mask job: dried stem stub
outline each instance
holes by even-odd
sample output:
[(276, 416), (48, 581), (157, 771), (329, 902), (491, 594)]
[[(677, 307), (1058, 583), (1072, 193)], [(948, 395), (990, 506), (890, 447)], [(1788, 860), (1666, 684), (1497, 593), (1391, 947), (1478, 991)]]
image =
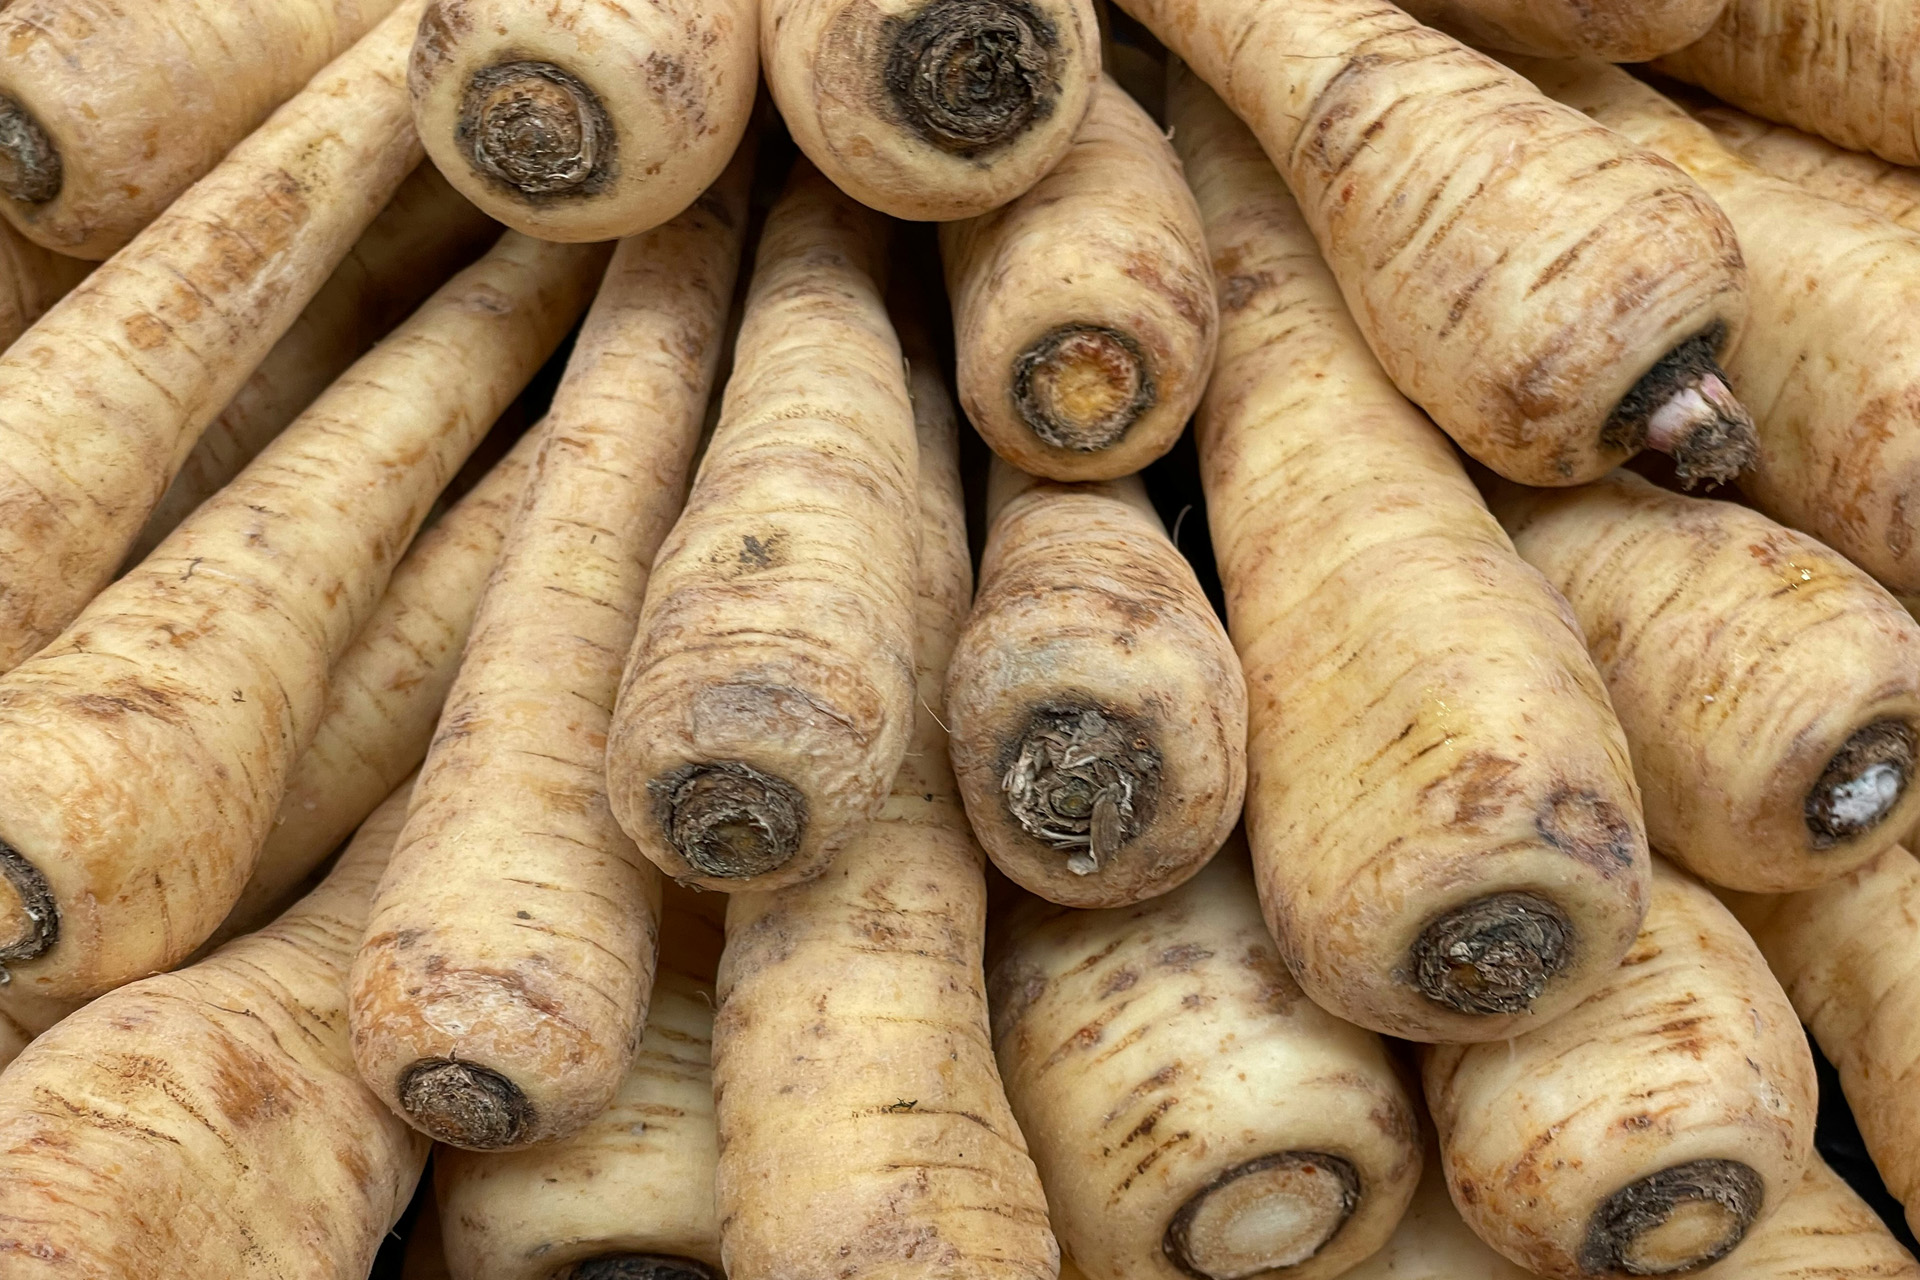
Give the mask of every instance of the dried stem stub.
[(63, 166), (60, 153), (37, 120), (15, 99), (0, 94), (0, 190), (15, 200), (27, 204), (44, 204), (56, 198), (63, 187)]
[(1890, 720), (1871, 723), (1852, 734), (1830, 760), (1804, 801), (1804, 817), (1816, 849), (1828, 848), (1877, 827), (1898, 804), (1913, 776), (1917, 735), (1907, 722)]
[(1414, 985), (1431, 1001), (1466, 1014), (1490, 1016), (1527, 1012), (1551, 981), (1571, 963), (1574, 951), (1572, 923), (1558, 905), (1536, 893), (1504, 892), (1461, 904), (1427, 923), (1412, 947)]
[(919, 136), (947, 153), (969, 158), (1011, 143), (1051, 113), (1061, 91), (1057, 31), (1041, 12), (1022, 0), (934, 0), (888, 32), (884, 82), (897, 109)]
[(1352, 1215), (1361, 1197), (1358, 1170), (1344, 1158), (1319, 1152), (1291, 1151), (1260, 1157), (1221, 1172), (1183, 1204), (1170, 1221), (1161, 1246), (1170, 1262), (1196, 1280), (1236, 1280), (1305, 1262), (1321, 1251)]
[(617, 142), (612, 122), (598, 96), (581, 79), (554, 63), (525, 60), (492, 64), (473, 73), (464, 94), (456, 128), (456, 142), (476, 169), (525, 199), (554, 199), (590, 195), (606, 186), (612, 175)]
[(1147, 824), (1162, 762), (1143, 726), (1128, 717), (1091, 707), (1075, 706), (1037, 709), (1014, 747), (1002, 783), (1010, 814), (1031, 837), (1068, 855), (1068, 869), (1081, 876), (1095, 873)]
[(492, 1150), (512, 1146), (533, 1122), (533, 1107), (518, 1086), (504, 1076), (485, 1067), (444, 1058), (422, 1059), (407, 1069), (400, 1083), (399, 1096), (403, 1111), (436, 1139), (465, 1149)]
[(716, 1269), (696, 1260), (673, 1256), (623, 1253), (583, 1260), (575, 1264), (554, 1280), (722, 1280)]
[(58, 941), (60, 914), (56, 897), (43, 874), (11, 845), (0, 840), (0, 981), (4, 980), (4, 964), (31, 960), (43, 954)]
[(1727, 337), (1725, 326), (1718, 324), (1678, 345), (1641, 378), (1617, 406), (1603, 433), (1603, 441), (1628, 450), (1645, 446), (1673, 456), (1677, 477), (1689, 488), (1696, 482), (1725, 483), (1752, 465), (1759, 455), (1758, 438), (1750, 414), (1734, 395), (1715, 356)]
[(1706, 1158), (1667, 1168), (1622, 1188), (1607, 1199), (1592, 1215), (1579, 1261), (1588, 1272), (1623, 1272), (1633, 1275), (1667, 1275), (1693, 1270), (1726, 1256), (1742, 1241), (1761, 1208), (1765, 1190), (1761, 1175), (1743, 1162)]
[(1069, 324), (1051, 330), (1020, 353), (1013, 362), (1011, 384), (1016, 411), (1037, 437), (1056, 447), (1080, 453), (1094, 452), (1117, 445), (1131, 426), (1157, 402), (1157, 386), (1148, 361), (1136, 341), (1124, 332), (1100, 325)]
[(773, 872), (797, 854), (809, 815), (804, 795), (789, 782), (739, 762), (721, 761), (687, 765), (648, 784), (655, 815), (667, 840), (693, 868), (705, 876), (743, 878)]

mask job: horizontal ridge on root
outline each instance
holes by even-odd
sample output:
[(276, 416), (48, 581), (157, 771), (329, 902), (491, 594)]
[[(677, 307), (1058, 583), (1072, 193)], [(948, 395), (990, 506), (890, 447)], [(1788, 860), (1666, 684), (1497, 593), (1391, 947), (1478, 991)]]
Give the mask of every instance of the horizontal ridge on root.
[(1727, 327), (1719, 321), (1674, 347), (1637, 381), (1617, 405), (1600, 435), (1606, 447), (1630, 453), (1647, 446), (1672, 455), (1678, 477), (1687, 488), (1698, 482), (1725, 483), (1752, 465), (1758, 455), (1758, 438), (1750, 416), (1730, 390), (1728, 377), (1717, 361), (1717, 353), (1726, 341)]
[(17, 201), (28, 204), (43, 204), (57, 198), (63, 186), (64, 172), (60, 153), (42, 127), (22, 105), (11, 97), (0, 95), (0, 190)]
[(717, 1270), (697, 1260), (674, 1256), (635, 1254), (613, 1254), (579, 1261), (555, 1280), (722, 1280)]
[[(1343, 1157), (1312, 1151), (1288, 1151), (1266, 1155), (1223, 1170), (1186, 1200), (1170, 1221), (1162, 1240), (1162, 1251), (1173, 1265), (1196, 1280), (1235, 1280), (1269, 1270), (1294, 1266), (1317, 1255), (1339, 1232), (1359, 1204), (1361, 1189), (1358, 1169)], [(1269, 1216), (1267, 1222), (1293, 1228), (1293, 1238), (1249, 1242), (1247, 1233), (1230, 1230), (1234, 1220), (1244, 1213), (1260, 1214), (1261, 1206), (1274, 1199), (1289, 1199), (1293, 1211)], [(1212, 1223), (1208, 1218), (1223, 1214), (1226, 1220)]]
[(533, 1108), (520, 1088), (500, 1073), (478, 1065), (440, 1057), (417, 1061), (403, 1074), (398, 1095), (405, 1113), (438, 1140), (467, 1149), (490, 1150), (513, 1145), (533, 1122)]
[(1573, 926), (1559, 906), (1541, 895), (1519, 891), (1494, 894), (1453, 908), (1426, 924), (1412, 947), (1414, 984), (1429, 1000), (1462, 1013), (1489, 1016), (1522, 1013), (1530, 1009), (1552, 979), (1566, 969), (1574, 952)]
[(932, 0), (906, 21), (895, 19), (883, 39), (889, 50), (883, 79), (896, 107), (920, 137), (942, 150), (966, 158), (1011, 142), (1050, 114), (1060, 90), (1057, 62), (1058, 33), (1045, 16), (1023, 0)]
[(695, 870), (704, 875), (723, 878), (743, 878), (772, 872), (785, 864), (798, 852), (809, 815), (804, 795), (785, 780), (734, 760), (689, 764), (648, 784), (656, 818), (667, 840)]
[(1912, 726), (1903, 721), (1883, 720), (1864, 726), (1849, 737), (1830, 760), (1805, 800), (1803, 816), (1816, 849), (1825, 849), (1877, 827), (1898, 804), (1913, 776), (1917, 738)]
[(1053, 706), (1036, 709), (1020, 737), (1009, 746), (1002, 782), (1009, 812), (1029, 836), (1068, 855), (1068, 869), (1080, 875), (1093, 874), (1148, 824), (1162, 762), (1144, 725), (1114, 711), (1085, 706)]
[(0, 975), (4, 975), (4, 964), (31, 960), (43, 954), (57, 942), (60, 929), (60, 914), (57, 899), (43, 874), (11, 845), (0, 840), (0, 879), (18, 901), (0, 918), (0, 927), (10, 931), (0, 934)]
[(1014, 358), (1011, 383), (1017, 412), (1034, 434), (1050, 445), (1075, 452), (1091, 453), (1119, 444), (1131, 426), (1157, 402), (1157, 385), (1144, 353), (1132, 337), (1111, 327), (1079, 323), (1059, 326), (1043, 335)]
[[(1763, 1180), (1755, 1170), (1741, 1162), (1722, 1159), (1703, 1159), (1663, 1169), (1616, 1191), (1592, 1215), (1578, 1262), (1589, 1272), (1621, 1271), (1634, 1275), (1676, 1274), (1702, 1267), (1727, 1255), (1743, 1240), (1761, 1208), (1765, 1192)], [(1658, 1238), (1677, 1213), (1691, 1205), (1708, 1211), (1700, 1222), (1680, 1224), (1683, 1235), (1671, 1242)], [(1681, 1245), (1673, 1258), (1658, 1256), (1675, 1243)]]
[(491, 64), (475, 72), (466, 86), (456, 126), (456, 141), (475, 169), (527, 199), (556, 199), (590, 195), (604, 187), (611, 178), (617, 142), (613, 124), (598, 96), (579, 78), (558, 65), (545, 61), (523, 60)]

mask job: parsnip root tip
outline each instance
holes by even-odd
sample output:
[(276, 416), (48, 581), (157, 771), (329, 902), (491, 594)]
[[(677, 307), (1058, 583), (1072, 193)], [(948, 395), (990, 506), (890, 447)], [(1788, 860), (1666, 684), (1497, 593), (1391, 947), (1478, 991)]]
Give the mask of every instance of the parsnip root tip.
[(438, 1140), (467, 1149), (491, 1150), (512, 1146), (533, 1122), (533, 1108), (519, 1087), (498, 1072), (473, 1064), (438, 1058), (420, 1060), (407, 1069), (401, 1080), (399, 1095), (404, 1113)]
[(648, 784), (657, 819), (668, 841), (692, 867), (705, 876), (742, 878), (771, 873), (797, 854), (808, 818), (805, 796), (789, 782), (735, 761), (688, 765)]
[(1766, 1190), (1760, 1174), (1744, 1163), (1722, 1159), (1704, 1159), (1670, 1167), (1617, 1190), (1592, 1215), (1579, 1261), (1587, 1272), (1623, 1272), (1633, 1275), (1667, 1275), (1693, 1270), (1724, 1257), (1740, 1243), (1760, 1212)]
[(1751, 415), (1733, 393), (1715, 356), (1725, 340), (1725, 325), (1718, 324), (1676, 346), (1640, 379), (1616, 408), (1602, 436), (1609, 446), (1631, 450), (1644, 446), (1673, 456), (1680, 481), (1688, 487), (1700, 482), (1719, 484), (1733, 479), (1757, 460), (1759, 445)]
[(1222, 1171), (1181, 1206), (1169, 1223), (1162, 1241), (1163, 1252), (1177, 1268), (1198, 1280), (1238, 1280), (1270, 1270), (1294, 1266), (1317, 1255), (1349, 1219), (1360, 1198), (1359, 1173), (1345, 1158), (1317, 1152), (1290, 1151), (1261, 1157)]
[(1128, 334), (1103, 326), (1071, 323), (1049, 331), (1015, 357), (1011, 383), (1017, 411), (1024, 422), (1041, 439), (1059, 448), (1087, 454), (1114, 446), (1156, 401), (1158, 387), (1140, 346)]
[(22, 105), (11, 97), (0, 95), (0, 191), (25, 204), (43, 204), (57, 198), (63, 186), (63, 167), (60, 153), (42, 127)]
[(933, 146), (954, 155), (969, 157), (1011, 143), (1051, 113), (1061, 89), (1057, 66), (1058, 34), (1051, 22), (1025, 0), (934, 0), (891, 29), (884, 78), (892, 101), (915, 132)]
[(1146, 825), (1159, 781), (1162, 760), (1143, 724), (1113, 711), (1084, 706), (1055, 706), (1036, 710), (1020, 738), (1011, 745), (1002, 784), (1009, 812), (1029, 836), (1068, 855), (1068, 869), (1081, 876), (1094, 873)]
[(476, 169), (527, 200), (590, 195), (605, 186), (613, 175), (616, 139), (611, 119), (596, 93), (576, 76), (553, 63), (523, 60), (493, 64), (474, 72), (464, 94), (456, 128), (458, 146)]
[(58, 941), (60, 916), (57, 899), (42, 873), (13, 847), (0, 840), (0, 965), (31, 960), (45, 953)]
[(1575, 950), (1573, 924), (1554, 902), (1534, 893), (1505, 891), (1455, 907), (1428, 923), (1412, 946), (1414, 985), (1431, 1001), (1466, 1014), (1494, 1016), (1527, 1012), (1544, 992), (1550, 981), (1570, 964)]
[(1917, 742), (1914, 727), (1902, 721), (1877, 721), (1853, 733), (1831, 759), (1805, 800), (1804, 817), (1816, 849), (1826, 849), (1878, 826), (1898, 804), (1913, 775)]
[(716, 1269), (696, 1260), (680, 1257), (633, 1254), (616, 1254), (579, 1261), (554, 1280), (722, 1280)]

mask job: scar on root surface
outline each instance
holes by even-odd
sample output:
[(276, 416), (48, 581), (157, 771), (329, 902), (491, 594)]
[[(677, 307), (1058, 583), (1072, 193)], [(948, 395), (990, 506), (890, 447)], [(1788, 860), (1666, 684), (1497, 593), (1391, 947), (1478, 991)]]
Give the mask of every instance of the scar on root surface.
[(499, 1073), (475, 1064), (437, 1058), (420, 1060), (408, 1068), (401, 1081), (399, 1093), (403, 1111), (438, 1140), (467, 1149), (492, 1151), (517, 1142), (533, 1121), (533, 1107), (518, 1086)]
[(1091, 453), (1116, 445), (1157, 400), (1157, 384), (1143, 351), (1130, 335), (1101, 325), (1073, 324), (1054, 328), (1020, 353), (1013, 362), (1011, 384), (1016, 409), (1027, 426), (1045, 443), (1074, 452)]
[(0, 840), (0, 966), (32, 960), (48, 951), (59, 939), (60, 915), (57, 900), (44, 875), (11, 845)]
[(1162, 1251), (1173, 1265), (1196, 1280), (1239, 1280), (1271, 1270), (1299, 1265), (1318, 1254), (1351, 1216), (1361, 1197), (1360, 1177), (1354, 1166), (1342, 1157), (1311, 1151), (1290, 1151), (1263, 1156), (1222, 1171), (1185, 1202), (1172, 1218), (1162, 1239)]
[(968, 158), (1012, 142), (1052, 112), (1060, 91), (1057, 29), (1037, 9), (1022, 0), (934, 0), (905, 21), (896, 20), (882, 38), (887, 54), (883, 80), (891, 100), (916, 134), (936, 148)]
[(1804, 801), (1804, 818), (1816, 849), (1827, 849), (1878, 826), (1900, 802), (1913, 775), (1917, 734), (1907, 722), (1889, 720), (1872, 723), (1853, 733), (1833, 756)]
[(0, 191), (25, 204), (42, 204), (57, 198), (63, 186), (63, 166), (60, 153), (42, 127), (20, 102), (0, 94)]
[(456, 142), (475, 169), (526, 199), (540, 201), (586, 196), (603, 189), (612, 178), (617, 141), (612, 122), (598, 96), (585, 82), (555, 63), (524, 60), (493, 64), (473, 73), (464, 94), (456, 126)]
[(696, 1260), (674, 1256), (631, 1254), (613, 1254), (578, 1262), (555, 1280), (723, 1280), (716, 1269)]
[(1750, 414), (1734, 395), (1716, 357), (1726, 338), (1726, 325), (1717, 322), (1702, 333), (1679, 344), (1642, 377), (1616, 407), (1601, 435), (1606, 446), (1629, 452), (1645, 446), (1673, 456), (1677, 476), (1687, 488), (1698, 482), (1724, 483), (1751, 466), (1758, 456), (1758, 439)]
[(1558, 905), (1538, 894), (1508, 891), (1472, 901), (1443, 913), (1426, 925), (1412, 947), (1414, 984), (1429, 1000), (1462, 1013), (1487, 1016), (1521, 1013), (1530, 1009), (1552, 980), (1567, 968), (1573, 956), (1573, 925)]
[(738, 762), (725, 761), (687, 765), (648, 784), (656, 818), (667, 840), (701, 875), (740, 879), (770, 872), (785, 864), (798, 852), (808, 817), (805, 796), (787, 781)]
[(1740, 1243), (1758, 1214), (1766, 1192), (1760, 1175), (1745, 1163), (1721, 1159), (1703, 1159), (1667, 1168), (1619, 1189), (1596, 1209), (1591, 1218), (1578, 1262), (1588, 1272), (1623, 1272), (1633, 1275), (1665, 1275), (1690, 1271), (1724, 1257)]
[(1144, 723), (1111, 710), (1084, 706), (1056, 706), (1036, 709), (1020, 737), (1010, 747), (1002, 781), (1009, 812), (1029, 835), (1051, 848), (1067, 854), (1068, 869), (1081, 876), (1096, 872), (1147, 825), (1158, 786), (1162, 760)]

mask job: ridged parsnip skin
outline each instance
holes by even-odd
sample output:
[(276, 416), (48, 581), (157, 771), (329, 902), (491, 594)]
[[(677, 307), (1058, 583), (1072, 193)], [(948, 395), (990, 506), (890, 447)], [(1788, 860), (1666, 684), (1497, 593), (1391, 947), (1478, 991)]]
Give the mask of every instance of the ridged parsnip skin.
[(132, 546), (127, 563), (140, 561), (197, 506), (233, 478), (324, 389), (457, 270), (470, 264), (499, 234), (500, 226), (478, 211), (447, 183), (430, 163), (418, 166), (218, 417), (203, 432)]
[(10, 345), (33, 323), (93, 270), (94, 263), (48, 250), (19, 234), (10, 224), (0, 225), (0, 352)]
[(1788, 892), (1835, 878), (1893, 845), (1920, 817), (1920, 787), (1909, 786), (1920, 745), (1920, 627), (1880, 585), (1829, 548), (1744, 506), (1676, 494), (1623, 470), (1577, 490), (1549, 492), (1502, 485), (1489, 495), (1518, 549), (1569, 602), (1586, 636), (1631, 747), (1652, 845), (1711, 883), (1757, 892)]
[(1838, 1071), (1844, 1092), (1875, 1164), (1891, 1192), (1906, 1206), (1909, 1223), (1920, 1221), (1920, 1097), (1913, 1085), (1920, 1072), (1920, 862), (1898, 845), (1829, 884), (1782, 897), (1727, 893), (1726, 902), (1750, 931), (1804, 1021)]
[(304, 880), (424, 758), (465, 647), (475, 611), (524, 490), (542, 434), (536, 426), (460, 500), (416, 538), (396, 567), (377, 608), (329, 674), (326, 702), (311, 742), (296, 760), (246, 887), (209, 942), (220, 942), (258, 928), (283, 909)]
[(1868, 151), (1899, 164), (1920, 164), (1920, 13), (1898, 0), (1730, 0), (1715, 24), (1700, 40), (1658, 61), (1657, 70), (1701, 87), (1735, 106), (1819, 135), (1852, 151)]
[(1711, 28), (1728, 0), (1524, 0), (1409, 0), (1402, 7), (1421, 22), (1441, 28), (1477, 46), (1547, 57), (1595, 56), (1610, 62), (1643, 62), (1691, 44)]
[(416, 121), (428, 155), (476, 205), (515, 230), (552, 241), (585, 242), (639, 235), (677, 217), (719, 177), (746, 133), (758, 86), (758, 0), (659, 0), (631, 5), (592, 0), (433, 0), (421, 22), (408, 74)]
[(363, 1280), (389, 1230), (407, 1205), (427, 1159), (429, 1145), (383, 1106), (354, 1072), (346, 1024), (346, 970), (364, 923), (365, 908), (406, 809), (404, 788), (370, 818), (327, 880), (273, 925), (180, 972), (153, 976), (105, 996), (43, 1036), (0, 1077), (0, 1248), (8, 1280), (91, 1280), (202, 1275), (244, 1280)]
[(979, 216), (1023, 194), (1060, 161), (1089, 110), (1100, 76), (1100, 37), (1092, 0), (760, 0), (761, 63), (771, 95), (801, 151), (846, 194), (896, 219), (943, 221)]
[(1361, 0), (1120, 0), (1250, 123), (1297, 199), (1363, 333), (1394, 382), (1470, 454), (1510, 479), (1534, 485), (1570, 485), (1601, 475), (1646, 443), (1646, 423), (1637, 414), (1609, 422), (1630, 391), (1680, 344), (1724, 326), (1730, 345), (1745, 319), (1745, 275), (1733, 230), (1705, 194), (1670, 165), (1542, 97), (1514, 74), (1390, 6)]
[(1171, 542), (1137, 477), (1074, 486), (1038, 481), (995, 460), (990, 489), (991, 520), (976, 599), (945, 682), (953, 764), (973, 828), (994, 863), (1015, 882), (1050, 901), (1083, 908), (1122, 906), (1169, 891), (1197, 872), (1235, 829), (1246, 790), (1247, 686), (1230, 640), (1185, 558)]
[(508, 233), (492, 252), (445, 286), (390, 338), (348, 371), (241, 475), (184, 522), (148, 559), (101, 594), (60, 638), (0, 680), (0, 839), (17, 857), (0, 859), (0, 883), (44, 887), (57, 915), (31, 920), (15, 896), (0, 892), (0, 959), (35, 992), (53, 995), (94, 994), (178, 961), (209, 935), (235, 903), (268, 831), (295, 759), (311, 741), (324, 707), (330, 669), (374, 611), (403, 552), (446, 482), (583, 310), (608, 251), (598, 246), (553, 246)]
[(103, 259), (120, 249), (312, 78), (396, 8), (396, 0), (16, 0), (0, 12), (0, 45), (7, 53), (0, 71), (0, 101), (27, 119), (57, 156), (50, 170), (23, 162), (29, 153), (15, 142), (6, 151), (0, 210), (25, 235), (54, 250), (80, 258)]
[(916, 442), (901, 350), (882, 301), (887, 233), (881, 219), (838, 193), (810, 164), (797, 164), (762, 236), (722, 411), (681, 516), (655, 560), (607, 745), (612, 813), (649, 859), (683, 882), (730, 891), (773, 888), (811, 878), (879, 811), (912, 733)]
[(941, 227), (941, 251), (954, 312), (960, 401), (972, 423), (1001, 457), (1030, 473), (1061, 481), (1107, 480), (1133, 474), (1166, 452), (1182, 432), (1202, 394), (1214, 355), (1218, 316), (1200, 218), (1173, 150), (1150, 115), (1110, 78), (1104, 76), (1091, 111), (1060, 163), (1027, 193), (992, 213)]
[(1422, 1164), (1418, 1116), (1395, 1063), (1380, 1038), (1322, 1011), (1291, 980), (1258, 913), (1244, 851), (1232, 846), (1179, 890), (1132, 907), (1080, 912), (1028, 899), (997, 924), (989, 973), (995, 1043), (1007, 1091), (1041, 1172), (1055, 1231), (1091, 1280), (1192, 1280), (1168, 1255), (1169, 1231), (1180, 1211), (1252, 1162), (1293, 1152), (1316, 1161), (1325, 1178), (1342, 1162), (1350, 1173), (1347, 1215), (1281, 1199), (1269, 1219), (1277, 1227), (1317, 1226), (1292, 1267), (1253, 1267), (1238, 1274), (1308, 1280), (1338, 1275), (1376, 1250), (1390, 1236), (1418, 1181)]
[(1867, 209), (1911, 231), (1920, 231), (1920, 171), (1847, 149), (1785, 125), (1777, 125), (1722, 104), (1703, 106), (1681, 101), (1694, 118), (1712, 130), (1719, 142), (1748, 162), (1779, 178), (1793, 182), (1819, 195)]
[[(1793, 1010), (1749, 936), (1703, 885), (1666, 862), (1657, 860), (1647, 924), (1613, 979), (1572, 1010), (1508, 1043), (1429, 1047), (1422, 1059), (1426, 1098), (1439, 1133), (1450, 1192), (1473, 1231), (1504, 1255), (1544, 1277), (1650, 1274), (1705, 1256), (1745, 1232), (1740, 1219), (1764, 1220), (1799, 1182), (1811, 1157), (1817, 1094), (1811, 1057)], [(1630, 1188), (1668, 1170), (1707, 1167), (1732, 1175), (1733, 1185), (1717, 1185), (1733, 1207), (1710, 1212), (1711, 1201), (1683, 1199), (1672, 1217), (1657, 1211), (1640, 1220), (1638, 1236), (1607, 1231), (1608, 1221), (1633, 1220)]]
[[(654, 555), (681, 508), (713, 381), (746, 226), (751, 147), (710, 192), (666, 225), (619, 243), (555, 395), (530, 481), (485, 592), (415, 792), (412, 814), (380, 887), (352, 978), (353, 1048), (363, 1076), (386, 1101), (439, 1142), (477, 1149), (510, 1149), (567, 1136), (605, 1109), (620, 1086), (641, 1035), (654, 967), (661, 877), (619, 828), (606, 804), (606, 731)], [(420, 1102), (414, 1081), (421, 1071), (459, 1072), (456, 1062), (503, 1079), (515, 1106), (478, 1118)]]
[(407, 40), (423, 0), (404, 0), (392, 15), (250, 136), (108, 264), (97, 269), (0, 356), (0, 670), (10, 669), (53, 639), (109, 580), (202, 431), (234, 396), (420, 159), (403, 84)]
[(1815, 535), (1897, 592), (1920, 591), (1920, 305), (1920, 236), (1869, 213), (1771, 176), (1726, 151), (1706, 128), (1628, 73), (1596, 62), (1515, 61), (1549, 92), (1679, 164), (1704, 185), (1732, 220), (1748, 256), (1754, 317), (1727, 366), (1739, 395), (1752, 411), (1761, 442), (1757, 463), (1739, 479), (1742, 492), (1771, 517)]
[[(1634, 939), (1646, 906), (1648, 857), (1626, 743), (1575, 621), (1544, 579), (1517, 557), (1441, 433), (1398, 392), (1366, 348), (1295, 204), (1249, 132), (1190, 74), (1172, 80), (1169, 117), (1205, 216), (1223, 310), (1220, 358), (1196, 427), (1202, 477), (1232, 635), (1250, 687), (1247, 825), (1266, 915), (1296, 980), (1322, 1005), (1363, 1026), (1418, 1040), (1501, 1039), (1571, 1006), (1607, 976)], [(1565, 921), (1558, 949), (1542, 944), (1520, 971), (1502, 976), (1511, 912), (1458, 935), (1466, 963), (1448, 961), (1449, 920), (1516, 893)]]

